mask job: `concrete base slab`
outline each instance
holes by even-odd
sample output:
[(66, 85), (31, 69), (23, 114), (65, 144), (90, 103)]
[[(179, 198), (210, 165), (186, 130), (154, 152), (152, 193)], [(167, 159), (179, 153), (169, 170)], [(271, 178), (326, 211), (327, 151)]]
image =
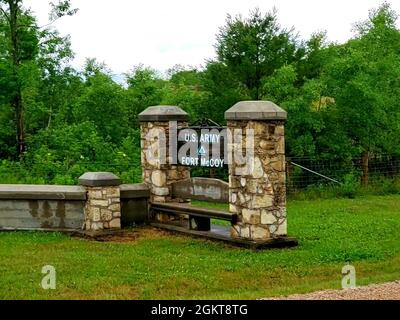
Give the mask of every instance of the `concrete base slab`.
[(230, 234), (230, 226), (219, 225), (211, 224), (211, 231), (204, 231), (190, 230), (184, 223), (180, 222), (174, 222), (162, 223), (154, 222), (149, 225), (154, 227), (178, 233), (187, 234), (187, 235), (205, 238), (211, 240), (215, 240), (220, 241), (236, 246), (248, 248), (253, 249), (259, 249), (282, 248), (294, 247), (298, 245), (297, 239), (292, 237), (283, 237), (271, 239), (264, 241), (258, 241), (243, 239), (232, 238)]

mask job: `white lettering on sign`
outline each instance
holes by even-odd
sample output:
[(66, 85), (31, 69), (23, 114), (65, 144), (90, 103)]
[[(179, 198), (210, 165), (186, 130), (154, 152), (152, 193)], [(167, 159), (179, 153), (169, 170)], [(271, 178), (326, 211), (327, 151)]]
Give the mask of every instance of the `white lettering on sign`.
[(187, 142), (193, 142), (208, 143), (208, 144), (211, 143), (211, 144), (220, 143), (220, 134), (214, 134), (204, 133), (200, 134), (200, 139), (198, 139), (198, 137), (196, 133), (185, 133), (184, 137), (184, 141)]
[(181, 160), (181, 164), (191, 166), (197, 166), (199, 161), (199, 159), (198, 158), (190, 157), (182, 157)]
[(200, 158), (200, 164), (199, 162), (199, 158), (191, 157), (181, 157), (180, 163), (183, 165), (194, 166), (198, 166), (198, 165), (206, 167), (216, 167), (214, 168), (223, 167), (224, 165), (224, 160), (222, 159), (210, 159)]
[(198, 166), (214, 168), (219, 168), (226, 165), (225, 155), (226, 149), (225, 145), (226, 139), (226, 130), (219, 128), (194, 130), (196, 129), (189, 128), (181, 129), (177, 135), (177, 142), (185, 142), (177, 148), (177, 158), (179, 164), (189, 166)]
[(222, 159), (209, 159), (201, 158), (201, 162), (200, 165), (206, 167), (223, 167), (224, 163), (224, 160)]
[(195, 133), (189, 134), (191, 133), (185, 133), (184, 137), (184, 141), (187, 142), (197, 142), (197, 134)]
[(201, 134), (200, 138), (200, 142), (203, 143), (219, 143), (220, 137), (220, 135), (218, 134)]

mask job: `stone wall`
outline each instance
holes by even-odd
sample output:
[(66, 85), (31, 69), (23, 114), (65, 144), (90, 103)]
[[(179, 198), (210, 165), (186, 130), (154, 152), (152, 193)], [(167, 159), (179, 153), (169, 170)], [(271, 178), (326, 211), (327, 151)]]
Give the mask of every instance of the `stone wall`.
[(98, 231), (112, 229), (121, 229), (121, 216), (120, 193), (120, 187), (121, 181), (117, 176), (109, 172), (88, 172), (79, 177), (79, 184), (85, 187), (87, 192), (87, 200), (85, 206), (85, 222), (84, 229), (87, 231)]
[(82, 229), (84, 221), (84, 209), (86, 197), (86, 192), (85, 188), (77, 186), (55, 186), (33, 185), (0, 185), (0, 230), (60, 230), (65, 231)]
[[(171, 184), (178, 181), (190, 178), (190, 171), (188, 167), (171, 164), (171, 156), (168, 149), (170, 134), (169, 122), (165, 121), (159, 122), (141, 122), (141, 157), (143, 181), (150, 187), (150, 195), (151, 201), (160, 202), (168, 202), (172, 201), (172, 188)], [(150, 154), (156, 157), (165, 158), (165, 162), (161, 161), (156, 161), (153, 159), (149, 159)], [(177, 129), (188, 127), (188, 122), (179, 122)], [(165, 139), (160, 139), (161, 135), (165, 135)]]
[[(139, 118), (141, 131), (141, 161), (142, 165), (143, 181), (150, 189), (150, 202), (168, 202), (175, 201), (179, 202), (188, 201), (185, 199), (173, 198), (172, 193), (172, 183), (190, 178), (190, 168), (177, 165), (177, 160), (174, 154), (169, 154), (175, 152), (171, 145), (176, 143), (176, 138), (177, 130), (188, 127), (188, 114), (178, 107), (174, 106), (154, 106), (148, 108), (139, 114)], [(155, 216), (151, 218), (161, 222), (177, 219), (176, 216), (160, 213), (155, 213)]]
[[(18, 195), (18, 187), (3, 187), (3, 194), (0, 186), (0, 228), (10, 226), (20, 227), (31, 224), (33, 228), (46, 227), (75, 229), (80, 223), (85, 231), (97, 231), (121, 228), (121, 211), (132, 215), (126, 221), (127, 225), (134, 223), (138, 215), (128, 210), (140, 210), (142, 219), (146, 221), (148, 217), (147, 199), (154, 202), (188, 201), (175, 196), (172, 184), (190, 179), (190, 168), (177, 165), (173, 147), (171, 152), (170, 141), (176, 141), (175, 130), (188, 127), (188, 114), (176, 106), (155, 106), (147, 109), (139, 115), (141, 131), (141, 156), (144, 185), (123, 187), (119, 178), (111, 173), (105, 172), (86, 173), (79, 178), (80, 187), (44, 186), (25, 186), (24, 196)], [(286, 119), (286, 112), (271, 102), (265, 101), (245, 101), (237, 104), (225, 113), (229, 132), (241, 131), (242, 141), (228, 141), (228, 149), (239, 150), (244, 156), (248, 152), (246, 143), (252, 140), (254, 145), (252, 157), (241, 163), (237, 163), (233, 157), (229, 164), (229, 211), (238, 214), (238, 222), (230, 228), (232, 237), (250, 240), (266, 240), (287, 236), (285, 177), (285, 154), (284, 123)], [(25, 217), (30, 216), (26, 223), (19, 224), (6, 215), (17, 216), (17, 212)], [(155, 218), (159, 221), (170, 220), (172, 216), (157, 213)], [(250, 138), (246, 131), (254, 133)], [(10, 193), (6, 188), (15, 188)], [(14, 202), (22, 199), (24, 203)], [(181, 190), (179, 194), (188, 194)], [(123, 202), (121, 207), (121, 198), (125, 198)], [(3, 217), (8, 217), (8, 223)], [(72, 219), (67, 219), (68, 214)]]
[[(147, 186), (143, 184), (126, 184), (115, 186), (84, 186), (30, 185), (0, 185), (0, 230), (46, 230), (77, 231), (81, 230), (96, 231), (115, 229), (122, 227), (130, 227), (140, 223), (148, 222), (148, 208), (149, 190)], [(103, 177), (99, 184), (105, 184), (104, 173), (88, 173), (85, 177)], [(120, 180), (111, 174), (114, 183)], [(90, 179), (82, 182), (89, 185)]]
[[(240, 130), (254, 133), (254, 155), (243, 164), (238, 164), (233, 160), (229, 168), (230, 200), (230, 212), (239, 214), (239, 222), (231, 228), (232, 237), (244, 238), (254, 240), (265, 240), (280, 237), (287, 235), (285, 177), (285, 153), (284, 130), (284, 121), (286, 114), (283, 110), (269, 102), (249, 102), (241, 102), (227, 112), (228, 127), (231, 131)], [(244, 156), (246, 152), (246, 140), (251, 137), (246, 137), (243, 142), (233, 140), (231, 146), (232, 150), (241, 150)]]
[[(172, 183), (190, 178), (190, 168), (177, 165), (176, 155), (170, 153), (175, 153), (174, 149), (171, 144), (176, 144), (176, 138), (173, 131), (177, 134), (177, 130), (188, 127), (188, 114), (178, 107), (174, 106), (154, 106), (148, 108), (139, 114), (139, 118), (141, 129), (141, 159), (143, 174), (143, 180), (150, 190), (150, 202), (180, 202), (187, 201), (187, 199), (172, 198)], [(154, 219), (161, 222), (176, 219), (176, 216), (160, 213), (156, 213)]]
[(85, 225), (86, 223), (85, 229), (94, 231), (106, 229), (119, 229), (121, 226), (121, 216), (120, 193), (119, 186), (107, 186), (105, 187), (87, 187), (87, 197), (88, 199), (85, 206)]

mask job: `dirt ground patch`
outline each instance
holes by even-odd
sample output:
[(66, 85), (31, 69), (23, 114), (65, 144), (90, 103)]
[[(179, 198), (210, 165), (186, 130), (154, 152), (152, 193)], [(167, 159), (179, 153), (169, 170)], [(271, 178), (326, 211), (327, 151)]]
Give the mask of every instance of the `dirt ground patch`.
[(73, 236), (90, 240), (102, 242), (133, 242), (139, 240), (154, 239), (161, 238), (172, 235), (171, 234), (161, 230), (150, 227), (143, 226), (133, 229), (126, 229), (113, 231), (93, 232), (83, 232), (73, 233)]
[(332, 290), (326, 290), (314, 292), (306, 294), (298, 294), (290, 295), (286, 297), (277, 297), (272, 300), (400, 300), (400, 281), (395, 281), (381, 284), (375, 284), (366, 286), (358, 287), (352, 289)]

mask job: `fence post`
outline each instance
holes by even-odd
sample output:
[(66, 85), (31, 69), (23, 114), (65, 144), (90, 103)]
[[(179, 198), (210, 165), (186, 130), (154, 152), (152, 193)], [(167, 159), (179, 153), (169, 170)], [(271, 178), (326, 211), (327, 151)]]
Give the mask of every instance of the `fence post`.
[[(175, 158), (176, 154), (176, 150), (170, 147), (171, 143), (175, 144), (176, 140), (176, 130), (188, 127), (188, 114), (177, 106), (154, 106), (148, 108), (139, 114), (139, 118), (141, 131), (141, 160), (143, 171), (143, 181), (150, 187), (150, 201), (155, 202), (168, 202), (172, 201), (172, 188), (171, 184), (181, 180), (190, 178), (190, 170), (188, 167), (178, 166)], [(160, 214), (156, 219), (161, 220), (169, 218)]]
[[(230, 212), (238, 214), (238, 223), (231, 228), (231, 235), (235, 238), (244, 238), (250, 240), (266, 240), (287, 236), (286, 207), (284, 124), (287, 116), (286, 112), (272, 102), (264, 101), (244, 101), (236, 104), (224, 113), (231, 138), (228, 142), (228, 149), (232, 155), (229, 166), (229, 194)], [(239, 153), (253, 151), (251, 157), (246, 159), (245, 163), (240, 163), (235, 155), (239, 150)], [(254, 147), (251, 151), (245, 144), (252, 140)], [(251, 139), (251, 130), (254, 134), (254, 140)], [(242, 142), (235, 138), (242, 137)]]
[(106, 229), (121, 229), (121, 216), (120, 193), (120, 187), (121, 181), (117, 176), (109, 172), (88, 172), (79, 177), (79, 184), (85, 187), (87, 191), (87, 198), (84, 211), (85, 213), (85, 217), (84, 230), (89, 231), (100, 231)]

